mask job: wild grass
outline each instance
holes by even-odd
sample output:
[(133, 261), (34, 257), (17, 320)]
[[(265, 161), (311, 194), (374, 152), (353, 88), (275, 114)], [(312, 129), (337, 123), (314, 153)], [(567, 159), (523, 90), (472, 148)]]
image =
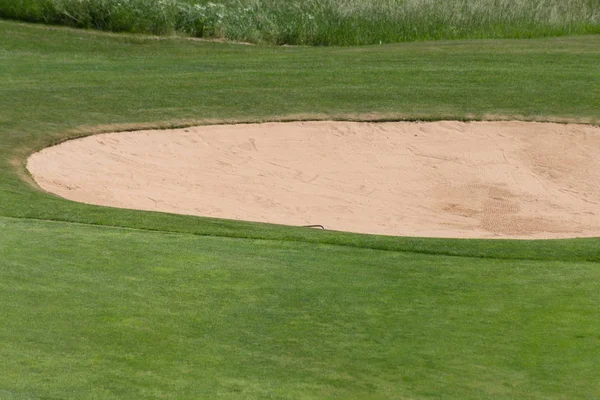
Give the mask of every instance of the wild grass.
[(217, 3), (195, 0), (0, 0), (0, 17), (85, 28), (124, 32), (138, 32), (162, 35), (177, 34), (199, 37), (212, 37), (259, 43), (302, 45), (358, 45), (422, 40), (484, 38), (525, 38), (600, 33), (600, 0), (594, 0), (386, 0), (309, 0), (305, 1), (261, 0), (223, 0)]

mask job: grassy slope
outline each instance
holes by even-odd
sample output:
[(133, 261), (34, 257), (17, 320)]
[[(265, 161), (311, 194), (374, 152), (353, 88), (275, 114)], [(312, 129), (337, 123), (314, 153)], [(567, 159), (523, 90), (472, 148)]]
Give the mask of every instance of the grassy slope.
[[(223, 397), (328, 398), (453, 397), (547, 398), (599, 396), (600, 390), (593, 377), (599, 355), (596, 317), (598, 264), (581, 261), (600, 259), (598, 239), (541, 242), (433, 240), (373, 237), (113, 209), (70, 203), (40, 192), (22, 181), (24, 156), (31, 151), (66, 138), (105, 129), (91, 127), (109, 124), (186, 124), (204, 120), (268, 120), (287, 115), (338, 117), (374, 115), (380, 118), (480, 118), (490, 114), (527, 119), (554, 119), (590, 122), (600, 121), (600, 37), (513, 41), (442, 42), (346, 49), (278, 48), (125, 37), (0, 22), (0, 216), (47, 219), (177, 232), (170, 234), (6, 218), (0, 219), (0, 398), (151, 398), (178, 392), (171, 398)], [(508, 261), (383, 252), (360, 247), (515, 259)], [(233, 238), (204, 238), (189, 233)], [(240, 240), (232, 237), (282, 240)]]
[(0, 218), (0, 344), (0, 399), (42, 398), (105, 399), (164, 398), (176, 399), (219, 398), (303, 398), (378, 399), (401, 398), (452, 398), (461, 399), (502, 398), (537, 399), (594, 398), (600, 394), (597, 377), (600, 342), (600, 323), (596, 311), (600, 297), (598, 264), (470, 259), (271, 241), (213, 238), (58, 223), (24, 221)]

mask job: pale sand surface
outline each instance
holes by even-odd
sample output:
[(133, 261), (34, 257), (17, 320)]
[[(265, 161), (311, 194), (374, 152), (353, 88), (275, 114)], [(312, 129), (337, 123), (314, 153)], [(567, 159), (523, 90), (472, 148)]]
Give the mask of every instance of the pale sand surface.
[(32, 155), (27, 167), (41, 188), (68, 199), (100, 205), (291, 225), (321, 224), (332, 230), (407, 236), (491, 238), (555, 238), (600, 236), (600, 128), (591, 126), (516, 122), (446, 122), (429, 123), (302, 122), (206, 126), (184, 129), (103, 134), (67, 142)]

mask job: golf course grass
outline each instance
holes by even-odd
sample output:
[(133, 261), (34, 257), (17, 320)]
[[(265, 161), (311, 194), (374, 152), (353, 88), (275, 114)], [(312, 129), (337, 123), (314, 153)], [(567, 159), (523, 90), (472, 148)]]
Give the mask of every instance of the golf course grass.
[(431, 239), (372, 236), (100, 207), (66, 201), (36, 189), (24, 166), (28, 154), (70, 138), (101, 132), (215, 123), (321, 119), (372, 120), (509, 119), (589, 123), (600, 123), (600, 35), (522, 40), (439, 41), (342, 48), (273, 47), (102, 33), (0, 21), (0, 361), (0, 399), (324, 399), (448, 399), (570, 399), (599, 397), (600, 339), (600, 239), (536, 241)]

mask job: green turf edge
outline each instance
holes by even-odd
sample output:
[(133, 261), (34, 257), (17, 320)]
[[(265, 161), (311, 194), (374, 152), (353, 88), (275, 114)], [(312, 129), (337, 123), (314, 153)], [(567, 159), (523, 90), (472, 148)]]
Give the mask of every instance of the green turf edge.
[[(433, 116), (419, 112), (397, 113), (290, 115), (283, 117), (271, 116), (253, 119), (247, 116), (243, 119), (197, 120), (177, 120), (126, 125), (103, 125), (96, 127), (79, 125), (77, 129), (55, 131), (44, 137), (37, 137), (20, 144), (21, 147), (8, 149), (9, 156), (0, 160), (3, 169), (8, 167), (8, 174), (2, 178), (4, 183), (0, 189), (5, 196), (0, 204), (0, 215), (83, 223), (108, 226), (130, 227), (171, 232), (182, 232), (208, 236), (221, 236), (245, 238), (285, 238), (290, 241), (338, 244), (387, 250), (410, 251), (429, 254), (440, 254), (515, 259), (522, 258), (546, 260), (553, 259), (598, 261), (600, 257), (600, 239), (584, 239), (541, 241), (526, 241), (447, 239), (405, 238), (316, 231), (280, 226), (157, 213), (101, 207), (66, 201), (42, 191), (30, 181), (29, 187), (22, 182), (30, 180), (24, 168), (25, 158), (34, 151), (71, 138), (86, 136), (90, 134), (122, 130), (181, 127), (202, 124), (324, 119), (385, 121), (412, 120), (515, 120), (549, 122), (559, 122), (600, 123), (597, 115), (569, 118), (556, 118), (531, 114), (523, 115), (515, 113), (496, 115), (480, 112), (472, 114), (458, 110), (449, 113), (441, 110)], [(121, 37), (118, 35), (96, 32), (76, 31), (100, 36)], [(68, 28), (50, 28), (54, 33)], [(13, 24), (22, 27), (34, 27), (29, 24)], [(140, 35), (140, 39), (148, 38)]]
[[(232, 220), (105, 207), (73, 202), (45, 192), (35, 184), (26, 168), (27, 157), (37, 151), (66, 141), (101, 133), (131, 131), (146, 129), (171, 129), (205, 125), (328, 120), (368, 122), (435, 121), (446, 119), (420, 116), (412, 117), (393, 115), (311, 115), (247, 119), (179, 121), (170, 121), (155, 123), (83, 127), (66, 132), (58, 138), (47, 138), (46, 144), (32, 149), (21, 149), (16, 153), (12, 163), (16, 174), (33, 189), (32, 194), (43, 202), (41, 209), (37, 207), (30, 212), (0, 206), (0, 214), (7, 217), (62, 222), (69, 222), (145, 230), (219, 237), (272, 240), (334, 245), (379, 250), (425, 254), (498, 259), (551, 260), (600, 262), (600, 238), (552, 239), (548, 240), (471, 239), (408, 237), (400, 237), (352, 233)], [(472, 117), (449, 118), (462, 121), (503, 121), (516, 119), (511, 117), (487, 115), (485, 119)], [(574, 119), (560, 118), (529, 118), (520, 120), (541, 122), (574, 123)], [(53, 202), (52, 207), (43, 207), (44, 200)]]

